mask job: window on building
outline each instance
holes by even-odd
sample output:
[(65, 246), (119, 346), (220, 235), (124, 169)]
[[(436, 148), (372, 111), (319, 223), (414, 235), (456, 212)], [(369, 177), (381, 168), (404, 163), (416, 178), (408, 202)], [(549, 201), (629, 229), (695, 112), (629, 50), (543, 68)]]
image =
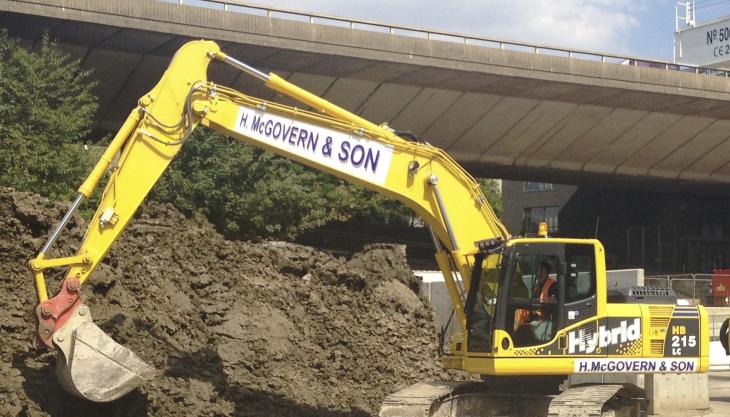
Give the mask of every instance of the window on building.
[(524, 209), (524, 214), (523, 225), (525, 233), (530, 234), (537, 233), (539, 223), (544, 222), (548, 224), (548, 232), (552, 234), (558, 232), (558, 224), (559, 208), (556, 206), (546, 206), (544, 207), (529, 207)]
[(531, 182), (527, 181), (523, 183), (523, 191), (528, 192), (535, 192), (550, 191), (554, 190), (554, 184), (550, 183), (538, 182)]

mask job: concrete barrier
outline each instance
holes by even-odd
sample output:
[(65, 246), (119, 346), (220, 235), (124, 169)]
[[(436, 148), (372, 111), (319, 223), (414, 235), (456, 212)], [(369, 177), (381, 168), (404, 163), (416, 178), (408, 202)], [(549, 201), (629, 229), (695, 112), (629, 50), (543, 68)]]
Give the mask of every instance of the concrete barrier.
[(446, 340), (450, 339), (453, 334), (459, 325), (456, 322), (453, 311), (453, 306), (446, 287), (442, 273), (439, 271), (414, 271), (414, 274), (422, 279), (421, 293), (430, 303), (435, 312), (439, 329), (441, 329), (447, 326)]
[(625, 269), (623, 270), (611, 270), (607, 271), (607, 276), (606, 278), (608, 291), (615, 289), (637, 286), (644, 286), (644, 269)]
[(645, 379), (645, 390), (648, 403), (648, 414), (655, 414), (683, 411), (690, 411), (707, 410), (709, 406), (709, 373), (700, 374), (646, 374)]

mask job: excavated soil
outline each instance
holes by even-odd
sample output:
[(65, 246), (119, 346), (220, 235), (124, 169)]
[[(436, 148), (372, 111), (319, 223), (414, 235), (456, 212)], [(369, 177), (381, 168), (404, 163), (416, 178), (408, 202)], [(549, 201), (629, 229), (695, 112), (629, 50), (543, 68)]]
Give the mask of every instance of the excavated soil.
[[(55, 354), (35, 348), (33, 308), (36, 303), (31, 276), (24, 263), (34, 255), (66, 208), (36, 195), (0, 188), (0, 401), (0, 416), (266, 416), (376, 416), (380, 401), (388, 394), (420, 380), (444, 378), (435, 354), (436, 322), (430, 309), (417, 295), (418, 284), (406, 262), (403, 247), (373, 244), (346, 261), (308, 247), (278, 242), (256, 244), (225, 240), (204, 219), (184, 217), (169, 205), (148, 205), (142, 209), (83, 288), (96, 323), (119, 342), (127, 346), (160, 371), (158, 378), (119, 400), (106, 404), (93, 404), (65, 393), (54, 379)], [(72, 255), (77, 248), (84, 229), (82, 219), (75, 216), (50, 256)]]

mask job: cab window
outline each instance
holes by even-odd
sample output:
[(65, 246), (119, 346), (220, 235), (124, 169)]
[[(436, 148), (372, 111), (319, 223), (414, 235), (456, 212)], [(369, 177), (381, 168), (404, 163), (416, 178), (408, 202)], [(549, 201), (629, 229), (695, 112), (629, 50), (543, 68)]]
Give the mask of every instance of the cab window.
[(502, 259), (501, 254), (491, 254), (490, 256), (477, 256), (472, 284), (475, 288), (470, 291), (467, 307), (468, 343), (468, 351), (481, 352), (491, 351), (491, 347), (493, 327), (496, 314), (497, 300), (499, 292), (500, 270)]
[(593, 246), (585, 245), (567, 245), (566, 250), (566, 274), (565, 278), (566, 296), (566, 303), (578, 301), (593, 297), (596, 291), (595, 287), (596, 283)]
[(508, 330), (511, 334), (515, 347), (525, 347), (546, 343), (554, 337), (558, 326), (558, 303), (559, 297), (558, 274), (560, 263), (560, 258), (552, 254), (517, 253), (514, 262), (509, 284), (507, 317), (509, 325)]

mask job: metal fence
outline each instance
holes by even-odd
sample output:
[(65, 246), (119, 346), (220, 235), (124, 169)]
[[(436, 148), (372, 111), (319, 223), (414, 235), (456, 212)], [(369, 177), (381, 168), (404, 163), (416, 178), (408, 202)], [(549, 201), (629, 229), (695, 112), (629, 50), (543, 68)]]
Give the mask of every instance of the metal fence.
[(701, 67), (677, 64), (667, 61), (627, 56), (619, 54), (609, 54), (595, 51), (572, 48), (561, 48), (548, 45), (483, 37), (457, 32), (425, 29), (404, 25), (395, 25), (372, 21), (355, 19), (272, 7), (254, 4), (238, 0), (156, 0), (165, 2), (220, 10), (289, 20), (313, 24), (326, 25), (384, 33), (393, 35), (406, 36), (457, 43), (467, 45), (473, 45), (538, 54), (567, 57), (567, 58), (620, 64), (624, 65), (655, 68), (667, 70), (726, 77), (730, 76), (730, 71)]
[[(713, 274), (679, 274), (677, 275), (658, 275), (645, 277), (645, 285), (666, 288), (672, 288), (680, 299), (685, 299), (694, 304), (701, 304), (707, 306), (727, 307), (730, 303), (730, 285), (726, 286), (719, 284), (713, 289)], [(730, 283), (730, 275), (721, 275), (715, 274), (714, 276), (716, 281), (727, 279)]]

